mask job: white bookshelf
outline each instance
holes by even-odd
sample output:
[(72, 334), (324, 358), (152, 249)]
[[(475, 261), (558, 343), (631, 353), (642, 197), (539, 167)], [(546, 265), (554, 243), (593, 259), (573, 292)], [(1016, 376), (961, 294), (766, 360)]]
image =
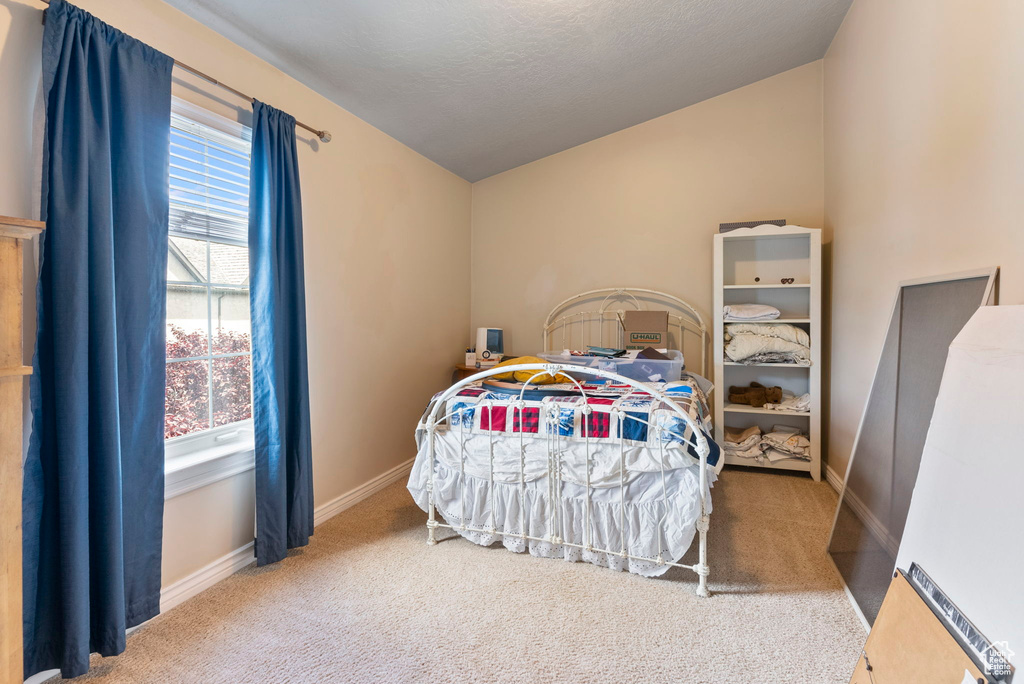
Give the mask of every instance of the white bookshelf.
[[(792, 425), (807, 433), (811, 444), (811, 461), (792, 459), (773, 463), (726, 457), (726, 463), (748, 467), (807, 472), (818, 482), (821, 476), (821, 379), (822, 355), (821, 286), (821, 234), (819, 230), (787, 225), (739, 229), (714, 235), (714, 308), (713, 353), (716, 389), (714, 399), (716, 441), (723, 442), (725, 426), (744, 428), (757, 423), (764, 432), (777, 424)], [(782, 315), (773, 323), (789, 323), (808, 331), (811, 342), (811, 366), (766, 363), (749, 365), (724, 360), (724, 305), (741, 303), (769, 304), (779, 309)], [(775, 411), (728, 403), (728, 388), (732, 385), (748, 385), (753, 380), (768, 386), (779, 386), (796, 394), (811, 393), (810, 412)], [(781, 284), (782, 278), (794, 278), (793, 284)]]

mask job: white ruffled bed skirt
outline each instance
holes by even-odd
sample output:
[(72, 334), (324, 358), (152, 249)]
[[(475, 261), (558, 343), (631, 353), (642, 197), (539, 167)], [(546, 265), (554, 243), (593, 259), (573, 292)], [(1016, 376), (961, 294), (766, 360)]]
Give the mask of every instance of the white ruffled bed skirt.
[[(446, 523), (453, 526), (461, 536), (479, 545), (488, 546), (500, 541), (508, 549), (515, 552), (529, 551), (534, 556), (585, 562), (650, 577), (662, 575), (670, 566), (624, 558), (616, 554), (622, 547), (623, 519), (627, 553), (656, 560), (659, 553), (659, 536), (662, 559), (668, 562), (679, 562), (692, 542), (701, 513), (699, 490), (699, 465), (665, 471), (666, 505), (662, 500), (663, 487), (660, 473), (631, 473), (625, 487), (625, 505), (620, 505), (620, 487), (591, 487), (590, 546), (616, 552), (612, 554), (596, 552), (517, 537), (524, 532), (532, 537), (545, 538), (550, 536), (549, 478), (545, 477), (526, 482), (523, 497), (519, 483), (496, 482), (491, 486), (488, 480), (465, 474), (437, 459), (435, 463), (435, 507)], [(585, 486), (563, 481), (558, 504), (559, 536), (570, 543), (585, 544), (586, 510)], [(408, 488), (417, 504), (426, 511), (428, 507), (429, 454), (420, 450), (411, 473)], [(459, 530), (465, 510), (465, 525), (492, 530), (492, 509), (493, 528), (510, 536)], [(716, 476), (713, 467), (708, 467), (708, 491)], [(711, 496), (706, 491), (707, 514), (711, 512)]]

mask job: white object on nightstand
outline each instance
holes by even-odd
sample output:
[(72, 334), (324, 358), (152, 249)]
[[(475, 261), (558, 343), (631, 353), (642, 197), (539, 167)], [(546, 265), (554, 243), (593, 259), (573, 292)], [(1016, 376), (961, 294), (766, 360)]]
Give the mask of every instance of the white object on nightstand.
[[(788, 459), (775, 462), (727, 456), (725, 464), (809, 472), (816, 482), (821, 478), (821, 380), (822, 358), (821, 289), (821, 230), (790, 225), (784, 226), (765, 225), (753, 228), (742, 228), (714, 236), (714, 296), (713, 355), (716, 386), (714, 401), (716, 441), (722, 443), (725, 426), (744, 428), (757, 423), (765, 433), (777, 424), (799, 427), (809, 435), (811, 460)], [(810, 336), (811, 366), (776, 363), (745, 364), (725, 360), (724, 325), (723, 307), (731, 304), (767, 304), (780, 310), (780, 317), (767, 323), (788, 323), (807, 330)], [(730, 385), (749, 385), (753, 380), (767, 386), (779, 386), (797, 395), (810, 393), (810, 411), (806, 413), (759, 408), (727, 402)]]

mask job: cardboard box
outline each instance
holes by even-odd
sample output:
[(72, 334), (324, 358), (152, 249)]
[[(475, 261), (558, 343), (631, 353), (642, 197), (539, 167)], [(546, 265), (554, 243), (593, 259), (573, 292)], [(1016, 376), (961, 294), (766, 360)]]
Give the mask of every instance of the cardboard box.
[(635, 349), (643, 349), (647, 347), (666, 348), (668, 341), (668, 312), (663, 310), (659, 311), (643, 311), (631, 310), (624, 313), (625, 348), (628, 350)]

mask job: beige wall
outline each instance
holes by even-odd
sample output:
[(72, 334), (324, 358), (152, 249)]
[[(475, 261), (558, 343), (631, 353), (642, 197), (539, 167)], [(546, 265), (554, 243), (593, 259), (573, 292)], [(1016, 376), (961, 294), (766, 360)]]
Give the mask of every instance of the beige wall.
[(823, 218), (821, 88), (821, 62), (815, 62), (475, 183), (473, 187), (472, 326), (502, 326), (506, 331), (506, 350), (519, 354), (536, 353), (541, 347), (541, 327), (548, 310), (563, 298), (593, 288), (615, 286), (645, 287), (672, 293), (694, 304), (710, 324), (713, 237), (719, 223), (764, 218), (787, 218), (791, 223), (820, 228)]
[[(78, 5), (148, 44), (335, 135), (330, 145), (319, 144), (300, 129), (299, 158), (303, 193), (309, 361), (316, 505), (326, 503), (414, 455), (412, 429), (428, 396), (446, 384), (469, 327), (470, 184), (441, 168), (178, 11), (157, 0), (77, 0)], [(38, 94), (42, 4), (28, 0), (0, 0), (0, 214), (37, 217), (38, 170), (33, 159), (33, 107)], [(167, 501), (165, 519), (164, 585), (170, 584), (252, 540), (252, 472)], [(174, 94), (248, 124), (250, 107), (229, 93), (176, 72)], [(384, 389), (392, 381), (402, 385), (400, 394)]]
[[(413, 425), (427, 395), (445, 384), (452, 364), (479, 324), (505, 327), (509, 352), (539, 351), (542, 318), (553, 304), (574, 292), (616, 284), (649, 287), (681, 295), (710, 318), (712, 236), (719, 222), (778, 217), (825, 230), (832, 247), (832, 330), (830, 464), (843, 472), (882, 340), (894, 289), (902, 279), (1001, 264), (1001, 302), (1024, 303), (1023, 232), (1012, 223), (1024, 215), (1024, 44), (1024, 4), (1011, 0), (968, 3), (961, 0), (856, 0), (825, 59), (469, 185), (159, 0), (80, 0), (79, 5), (144, 41), (335, 134), (328, 146), (304, 136), (299, 150), (303, 185), (316, 503), (320, 506), (413, 455), (411, 433), (382, 424)], [(0, 213), (36, 217), (40, 5), (30, 0), (0, 0)], [(252, 539), (252, 482), (248, 473), (168, 501), (164, 580), (171, 583)], [(250, 109), (235, 97), (176, 71), (174, 94), (246, 123)], [(401, 381), (406, 392), (390, 398), (379, 387), (389, 379)]]
[(824, 112), (826, 225), (833, 233), (831, 420), (829, 462), (841, 475), (845, 470), (883, 340), (896, 287), (900, 280), (1001, 265), (1000, 303), (1024, 303), (1024, 230), (1019, 225), (1024, 215), (1024, 42), (1024, 5), (1017, 0), (902, 0), (856, 0), (824, 59)]

